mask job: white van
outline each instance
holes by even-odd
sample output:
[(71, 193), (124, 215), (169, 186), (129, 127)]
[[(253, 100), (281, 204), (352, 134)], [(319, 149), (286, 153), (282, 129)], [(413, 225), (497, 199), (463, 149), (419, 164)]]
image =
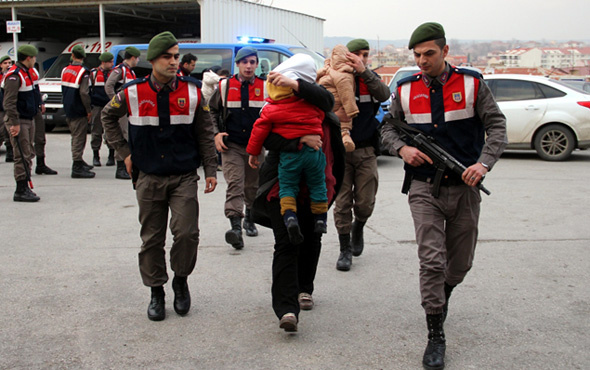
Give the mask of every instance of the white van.
[[(84, 47), (86, 54), (84, 65), (91, 69), (100, 65), (99, 57), (101, 53), (100, 39), (96, 37), (76, 39), (65, 48), (39, 82), (41, 94), (45, 99), (46, 111), (43, 116), (45, 120), (46, 130), (49, 133), (55, 126), (66, 126), (65, 112), (63, 108), (61, 84), (61, 73), (64, 67), (70, 64), (71, 52), (74, 46), (79, 45)], [(120, 44), (125, 44), (139, 42), (146, 42), (142, 39), (123, 37), (105, 37), (105, 52), (110, 51), (111, 47)]]
[[(63, 50), (65, 43), (49, 41), (23, 41), (18, 43), (18, 47), (28, 44), (35, 46), (38, 50), (36, 67), (39, 72), (41, 77), (43, 77), (45, 73), (51, 66)], [(16, 61), (17, 57), (14, 51), (14, 46), (13, 42), (0, 42), (0, 56), (8, 55), (14, 61)]]

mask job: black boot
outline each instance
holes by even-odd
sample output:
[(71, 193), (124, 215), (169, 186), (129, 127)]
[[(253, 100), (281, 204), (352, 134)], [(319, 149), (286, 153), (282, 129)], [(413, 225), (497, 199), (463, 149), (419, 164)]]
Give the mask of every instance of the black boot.
[(363, 229), (366, 223), (366, 221), (363, 222), (356, 220), (352, 223), (351, 238), (352, 252), (353, 256), (357, 257), (361, 255), (363, 251), (364, 247)]
[(126, 167), (124, 161), (116, 161), (117, 164), (115, 177), (118, 179), (130, 180), (131, 178), (128, 173), (126, 169)]
[(83, 160), (81, 160), (83, 167), (88, 171), (94, 168), (95, 167), (87, 163)]
[(73, 163), (71, 175), (72, 178), (93, 178), (95, 177), (95, 173), (91, 171), (85, 166), (83, 161), (74, 161)]
[(226, 242), (232, 245), (236, 249), (242, 249), (244, 246), (242, 235), (241, 218), (237, 216), (233, 216), (235, 217), (230, 217), (230, 223), (232, 228), (226, 232), (225, 237)]
[(5, 161), (8, 162), (14, 162), (14, 154), (12, 144), (11, 146), (10, 141), (7, 141), (6, 144), (6, 156)]
[(108, 160), (107, 158), (106, 166), (113, 166), (115, 165), (115, 161), (114, 154), (115, 153), (114, 149), (109, 149)]
[(284, 221), (289, 237), (290, 242), (294, 245), (299, 245), (305, 240), (300, 230), (300, 227), (298, 223), (298, 219), (295, 212), (291, 211), (292, 210), (287, 210), (284, 215)]
[(443, 323), (445, 322), (448, 312), (448, 305), (449, 301), (452, 291), (456, 286), (457, 285), (450, 285), (445, 282), (444, 284), (444, 288), (445, 298), (446, 298), (445, 303), (443, 307)]
[(246, 208), (245, 217), (243, 221), (243, 227), (246, 232), (246, 235), (251, 237), (256, 236), (258, 235), (258, 231), (251, 217), (251, 213), (250, 209)]
[(158, 287), (151, 287), (151, 299), (148, 307), (147, 314), (149, 319), (153, 321), (160, 321), (165, 319), (165, 295), (164, 290), (162, 286)]
[(350, 243), (351, 239), (350, 234), (339, 234), (340, 250), (340, 254), (338, 259), (336, 269), (342, 271), (349, 271), (351, 267), (352, 261), (352, 248)]
[(101, 166), (99, 150), (93, 150), (93, 166), (98, 167), (100, 167)]
[(191, 303), (191, 299), (189, 290), (187, 282), (187, 277), (183, 277), (175, 276), (172, 282), (172, 287), (175, 295), (174, 302), (174, 309), (177, 314), (182, 315), (187, 314), (190, 309)]
[(56, 175), (59, 173), (58, 172), (48, 167), (45, 163), (45, 157), (43, 156), (37, 156), (37, 164), (35, 169), (35, 173), (41, 175), (41, 174), (52, 175)]
[(36, 202), (40, 200), (40, 199), (28, 186), (27, 180), (18, 180), (16, 190), (13, 197), (13, 201), (18, 202)]
[(445, 336), (443, 328), (443, 313), (431, 315), (427, 314), (428, 339), (428, 344), (423, 356), (423, 365), (426, 370), (439, 370), (444, 369), (444, 361), (446, 346)]

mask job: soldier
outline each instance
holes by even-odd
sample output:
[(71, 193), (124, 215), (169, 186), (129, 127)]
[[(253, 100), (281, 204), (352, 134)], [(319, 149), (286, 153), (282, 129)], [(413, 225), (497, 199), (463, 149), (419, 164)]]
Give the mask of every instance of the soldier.
[(5, 122), (12, 145), (15, 149), (14, 174), (17, 186), (12, 200), (22, 202), (36, 202), (41, 199), (29, 188), (27, 180), (30, 175), (34, 153), (33, 145), (35, 128), (33, 119), (38, 109), (33, 82), (30, 73), (36, 61), (37, 49), (31, 45), (23, 45), (17, 49), (17, 62), (7, 72), (2, 83), (4, 94), (3, 104), (5, 111)]
[(31, 78), (33, 79), (36, 101), (36, 105), (38, 109), (37, 113), (34, 118), (35, 126), (35, 131), (34, 146), (36, 157), (36, 164), (35, 173), (39, 175), (43, 174), (50, 175), (56, 175), (59, 173), (52, 169), (45, 164), (45, 148), (46, 144), (45, 123), (42, 114), (45, 113), (45, 105), (40, 92), (39, 83), (40, 76), (38, 71), (35, 67), (30, 70)]
[(66, 119), (72, 136), (71, 143), (71, 147), (73, 163), (71, 175), (72, 178), (95, 178), (95, 173), (89, 170), (94, 167), (87, 164), (83, 159), (83, 154), (86, 143), (88, 126), (91, 115), (91, 110), (89, 90), (89, 70), (82, 64), (86, 55), (84, 48), (77, 44), (72, 50), (72, 63), (62, 70), (61, 79), (64, 108), (66, 115)]
[[(100, 157), (100, 150), (104, 131), (100, 117), (102, 109), (110, 101), (105, 91), (105, 84), (109, 76), (114, 63), (114, 58), (113, 54), (109, 52), (104, 52), (99, 57), (101, 64), (99, 67), (92, 69), (90, 73), (91, 89), (91, 95), (92, 115), (91, 122), (92, 126), (91, 135), (91, 147), (93, 151), (93, 165), (97, 167), (101, 166)], [(109, 150), (108, 158), (106, 166), (113, 166), (115, 163), (113, 147), (105, 140), (107, 146)]]
[[(108, 140), (125, 159), (126, 169), (130, 172), (137, 169), (136, 193), (139, 207), (140, 232), (143, 243), (139, 255), (139, 265), (143, 283), (151, 288), (152, 294), (147, 314), (150, 320), (159, 321), (165, 319), (164, 285), (168, 279), (164, 250), (169, 208), (171, 212), (170, 226), (174, 239), (170, 255), (170, 265), (175, 274), (172, 285), (175, 294), (174, 309), (181, 316), (189, 312), (191, 302), (187, 279), (193, 270), (196, 262), (199, 237), (198, 218), (199, 208), (197, 194), (197, 168), (202, 161), (206, 178), (205, 193), (214, 191), (216, 184), (216, 159), (212, 123), (200, 93), (200, 81), (189, 77), (177, 76), (179, 49), (176, 38), (169, 32), (164, 32), (153, 37), (147, 50), (147, 60), (153, 65), (153, 71), (149, 76), (135, 80), (118, 93), (102, 111), (102, 119)], [(118, 120), (129, 113), (129, 145), (125, 139)]]
[[(120, 90), (123, 85), (137, 78), (132, 68), (134, 68), (138, 65), (141, 52), (136, 47), (130, 46), (125, 48), (124, 58), (123, 62), (116, 66), (111, 73), (105, 84), (105, 91), (109, 99), (112, 99), (115, 94)], [(128, 180), (130, 177), (125, 168), (124, 158), (117, 153), (115, 153), (116, 161), (117, 166), (115, 176), (118, 179)], [(128, 139), (128, 121), (127, 116), (123, 116), (120, 120), (121, 129), (125, 138)]]
[[(230, 219), (231, 229), (225, 233), (226, 242), (230, 244), (236, 249), (241, 249), (245, 246), (242, 237), (242, 218), (244, 218), (244, 227), (247, 236), (258, 236), (258, 231), (251, 218), (251, 209), (258, 187), (258, 169), (251, 168), (248, 163), (249, 156), (246, 150), (254, 122), (259, 118), (260, 110), (266, 99), (265, 81), (254, 74), (258, 64), (258, 57), (257, 50), (251, 47), (243, 47), (237, 53), (235, 59), (238, 73), (230, 78), (221, 80), (218, 88), (213, 94), (209, 103), (210, 111), (214, 121), (216, 133), (215, 140), (216, 149), (221, 152), (223, 165), (223, 173), (227, 183), (225, 210), (225, 216)], [(258, 158), (260, 164), (263, 160), (265, 154), (261, 153)], [(244, 216), (244, 203), (247, 210)]]
[(403, 192), (409, 192), (408, 200), (414, 223), (420, 263), (420, 290), (428, 328), (428, 343), (423, 356), (423, 366), (427, 369), (443, 369), (446, 346), (443, 325), (447, 315), (449, 299), (454, 288), (461, 283), (472, 266), (477, 239), (481, 197), (476, 186), (494, 165), (507, 145), (506, 132), (506, 120), (495, 101), (489, 89), (479, 73), (451, 66), (445, 60), (449, 50), (443, 28), (439, 23), (430, 22), (420, 25), (413, 33), (408, 44), (422, 73), (401, 80), (394, 92), (390, 111), (394, 120), (400, 120), (434, 138), (442, 148), (468, 168), (459, 176), (449, 171), (444, 173), (440, 182), (434, 181), (436, 170), (430, 157), (401, 139), (391, 121), (387, 120), (382, 130), (384, 143), (392, 154), (396, 154), (403, 159), (406, 173)]
[(196, 62), (198, 58), (194, 55), (190, 53), (188, 53), (183, 56), (181, 60), (180, 65), (178, 72), (179, 77), (180, 76), (190, 76), (190, 74), (194, 71), (196, 64)]
[[(4, 143), (6, 147), (6, 162), (14, 162), (13, 150), (12, 146), (10, 142), (10, 135), (7, 130), (4, 121), (4, 109), (2, 104), (3, 96), (3, 91), (0, 90), (0, 147)], [(1, 84), (6, 73), (13, 63), (11, 59), (7, 54), (0, 59), (0, 84)]]

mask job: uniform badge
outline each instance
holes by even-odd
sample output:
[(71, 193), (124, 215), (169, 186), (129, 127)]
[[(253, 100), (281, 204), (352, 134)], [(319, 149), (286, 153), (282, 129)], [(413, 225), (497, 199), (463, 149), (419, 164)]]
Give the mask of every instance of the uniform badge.
[(180, 108), (184, 108), (186, 103), (186, 99), (184, 98), (178, 98), (177, 103), (178, 107)]
[(255, 94), (256, 96), (260, 96), (261, 92), (261, 89), (260, 88), (256, 88), (255, 90)]
[(117, 102), (116, 96), (112, 96), (114, 97), (111, 100), (110, 105), (114, 108), (119, 108), (121, 106), (120, 103)]
[(460, 92), (454, 92), (452, 95), (453, 101), (457, 103), (458, 103), (462, 101), (462, 93)]

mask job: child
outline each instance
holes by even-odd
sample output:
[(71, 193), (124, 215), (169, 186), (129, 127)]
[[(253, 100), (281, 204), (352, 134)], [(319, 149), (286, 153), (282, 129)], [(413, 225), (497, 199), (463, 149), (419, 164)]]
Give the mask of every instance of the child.
[(225, 78), (229, 76), (229, 72), (227, 69), (223, 69), (219, 66), (214, 66), (209, 69), (205, 70), (203, 74), (202, 85), (202, 93), (204, 101), (207, 103), (213, 94), (218, 85), (221, 78)]
[[(314, 233), (326, 233), (328, 202), (325, 175), (326, 158), (321, 148), (317, 150), (302, 144), (299, 152), (280, 152), (280, 156), (278, 173), (280, 205), (291, 243), (296, 244), (303, 242), (303, 236), (300, 231), (297, 216), (297, 203), (296, 198), (299, 192), (300, 179), (304, 174), (311, 198), (311, 210), (315, 218)], [(246, 150), (249, 155), (249, 163), (253, 168), (257, 167), (257, 157), (261, 151), (264, 142), (270, 132), (276, 133), (287, 139), (293, 139), (302, 137), (306, 135), (323, 135), (322, 123), (326, 114), (322, 110), (295, 95), (292, 88), (285, 86), (278, 86), (268, 81), (266, 86), (269, 97), (266, 105), (262, 108), (260, 117), (254, 124), (249, 142)], [(276, 67), (273, 71), (293, 80), (300, 79), (310, 83), (315, 83), (316, 69), (313, 59), (309, 56), (304, 54), (296, 54)], [(269, 79), (273, 81), (271, 72)]]
[(318, 83), (326, 88), (333, 94), (335, 99), (334, 112), (340, 120), (343, 143), (347, 152), (351, 152), (355, 150), (355, 145), (350, 136), (350, 131), (352, 128), (352, 120), (359, 112), (356, 102), (354, 71), (353, 67), (347, 64), (348, 60), (346, 56), (348, 50), (346, 46), (342, 45), (336, 45), (332, 51), (331, 58), (326, 59), (324, 67), (318, 71), (317, 78)]

